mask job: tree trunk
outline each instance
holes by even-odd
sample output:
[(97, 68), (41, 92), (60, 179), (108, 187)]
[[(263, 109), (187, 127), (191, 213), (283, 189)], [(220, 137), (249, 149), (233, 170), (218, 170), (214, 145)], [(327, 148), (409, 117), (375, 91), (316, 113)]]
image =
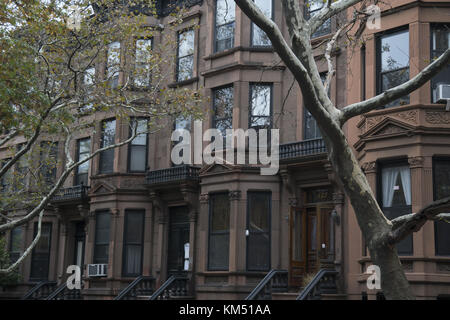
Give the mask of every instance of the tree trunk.
[(392, 224), (384, 215), (378, 204), (369, 184), (342, 131), (336, 130), (333, 135), (333, 140), (328, 137), (330, 128), (321, 128), (322, 132), (327, 132), (328, 134), (323, 134), (324, 140), (327, 146), (329, 158), (346, 194), (349, 198), (357, 219), (358, 223), (370, 252), (373, 263), (380, 267), (381, 275), (381, 287), (386, 298), (392, 300), (414, 299), (397, 253), (396, 247), (386, 243), (386, 237), (392, 232)]

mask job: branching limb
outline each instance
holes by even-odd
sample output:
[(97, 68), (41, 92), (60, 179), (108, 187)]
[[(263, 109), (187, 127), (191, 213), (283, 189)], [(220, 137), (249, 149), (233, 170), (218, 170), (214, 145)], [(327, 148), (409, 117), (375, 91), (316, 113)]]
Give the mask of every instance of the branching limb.
[(446, 66), (450, 63), (450, 49), (447, 49), (442, 55), (416, 75), (415, 77), (404, 83), (388, 90), (374, 97), (361, 102), (355, 103), (346, 107), (342, 111), (340, 121), (341, 126), (349, 119), (383, 106), (414, 91), (419, 88), (436, 75)]
[(410, 234), (417, 231), (429, 220), (446, 220), (450, 218), (450, 213), (444, 213), (450, 211), (450, 197), (448, 197), (443, 199), (435, 201), (422, 208), (419, 212), (401, 216), (391, 221), (393, 225), (392, 231), (388, 236), (388, 243), (393, 244), (397, 243), (402, 240)]
[(37, 233), (31, 244), (28, 247), (16, 261), (6, 269), (0, 269), (0, 274), (6, 274), (14, 270), (19, 264), (23, 262), (23, 261), (32, 251), (41, 237), (41, 230), (42, 220), (44, 212), (44, 210), (40, 210), (42, 211), (39, 213), (38, 226)]

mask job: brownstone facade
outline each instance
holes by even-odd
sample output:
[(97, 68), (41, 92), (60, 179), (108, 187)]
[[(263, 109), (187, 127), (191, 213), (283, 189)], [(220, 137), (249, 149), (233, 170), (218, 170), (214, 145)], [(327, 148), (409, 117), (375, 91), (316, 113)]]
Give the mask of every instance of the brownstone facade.
[[(343, 194), (328, 162), (326, 150), (319, 133), (311, 132), (311, 122), (304, 109), (300, 90), (271, 47), (252, 45), (252, 22), (236, 7), (234, 25), (234, 45), (217, 53), (215, 1), (198, 1), (191, 8), (179, 30), (196, 25), (192, 76), (187, 80), (170, 84), (188, 87), (204, 87), (205, 96), (213, 97), (215, 88), (233, 87), (232, 127), (248, 129), (251, 86), (256, 83), (270, 84), (272, 128), (280, 129), (280, 170), (276, 176), (262, 176), (258, 168), (242, 165), (172, 166), (170, 158), (172, 120), (167, 120), (167, 129), (148, 136), (147, 172), (129, 172), (129, 145), (114, 150), (113, 173), (99, 174), (99, 156), (90, 161), (88, 189), (82, 188), (73, 198), (63, 197), (52, 202), (44, 218), (50, 226), (48, 265), (48, 277), (32, 279), (32, 254), (20, 267), (22, 284), (3, 288), (0, 297), (19, 298), (40, 280), (63, 282), (67, 277), (66, 268), (82, 258), (84, 287), (81, 292), (84, 299), (112, 299), (139, 275), (153, 277), (156, 289), (173, 274), (180, 272), (188, 276), (192, 296), (198, 299), (244, 299), (271, 269), (288, 270), (290, 292), (298, 292), (306, 275), (327, 267), (338, 271), (338, 292), (348, 299), (361, 299), (363, 291), (373, 300), (377, 291), (367, 290), (365, 270), (371, 263), (349, 201)], [(409, 169), (410, 212), (415, 212), (434, 199), (435, 179), (433, 175), (435, 158), (450, 159), (450, 117), (443, 104), (433, 103), (431, 83), (410, 94), (409, 103), (374, 111), (349, 121), (346, 127), (347, 136), (375, 192), (383, 203), (382, 172), (394, 162)], [(380, 36), (396, 30), (408, 30), (409, 77), (416, 75), (432, 57), (433, 28), (449, 23), (450, 5), (449, 1), (426, 1), (400, 0), (391, 2), (392, 7), (383, 12), (381, 30), (366, 30), (365, 50), (340, 49), (332, 58), (337, 69), (329, 94), (337, 106), (343, 106), (376, 95), (380, 73), (378, 56)], [(437, 236), (434, 222), (429, 222), (413, 236), (411, 250), (400, 257), (417, 298), (430, 299), (450, 295), (450, 256), (436, 251)], [(99, 250), (99, 213), (109, 213), (109, 239), (106, 244), (107, 276), (98, 278), (88, 277), (86, 266), (95, 263), (95, 250)], [(143, 230), (139, 247), (141, 251), (140, 266), (128, 267), (126, 255), (132, 246), (125, 236), (127, 214), (131, 212), (142, 212)], [(205, 105), (204, 131), (213, 126), (213, 99)], [(273, 1), (272, 17), (278, 25), (284, 26), (281, 2)], [(125, 120), (116, 120), (116, 139), (126, 138), (129, 133)], [(33, 222), (24, 226), (22, 250), (32, 241)], [(228, 221), (218, 221), (217, 232), (213, 219), (216, 202)], [(326, 62), (318, 50), (317, 62), (320, 72), (327, 72)], [(90, 136), (92, 146), (98, 147), (101, 138), (99, 129)], [(149, 16), (149, 24), (169, 23), (170, 17), (156, 19)], [(67, 179), (65, 188), (74, 187), (74, 179)], [(314, 41), (323, 40), (330, 36), (327, 32)], [(108, 115), (96, 114), (96, 119), (108, 119)], [(190, 253), (185, 261), (184, 249)], [(155, 36), (154, 43), (164, 40)], [(287, 39), (287, 29), (282, 27)]]

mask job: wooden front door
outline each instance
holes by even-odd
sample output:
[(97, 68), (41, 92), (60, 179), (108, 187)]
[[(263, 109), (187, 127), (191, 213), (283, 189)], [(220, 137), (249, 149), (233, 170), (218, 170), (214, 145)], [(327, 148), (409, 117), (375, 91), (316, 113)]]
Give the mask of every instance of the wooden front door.
[(290, 261), (290, 286), (297, 287), (302, 286), (303, 277), (307, 274), (314, 274), (320, 269), (322, 261), (328, 260), (334, 258), (333, 231), (333, 225), (331, 219), (331, 214), (333, 207), (329, 205), (319, 205), (309, 206), (301, 209), (297, 208), (291, 208), (290, 223)]

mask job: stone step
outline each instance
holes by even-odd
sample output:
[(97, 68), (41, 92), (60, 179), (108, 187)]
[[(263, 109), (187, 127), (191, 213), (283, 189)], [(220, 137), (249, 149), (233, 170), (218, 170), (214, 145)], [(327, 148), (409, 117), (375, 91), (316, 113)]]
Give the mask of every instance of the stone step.
[[(173, 296), (172, 295), (171, 300), (195, 300), (195, 297), (193, 296)], [(147, 296), (139, 295), (141, 296), (136, 296), (136, 300), (149, 300), (151, 296)]]

